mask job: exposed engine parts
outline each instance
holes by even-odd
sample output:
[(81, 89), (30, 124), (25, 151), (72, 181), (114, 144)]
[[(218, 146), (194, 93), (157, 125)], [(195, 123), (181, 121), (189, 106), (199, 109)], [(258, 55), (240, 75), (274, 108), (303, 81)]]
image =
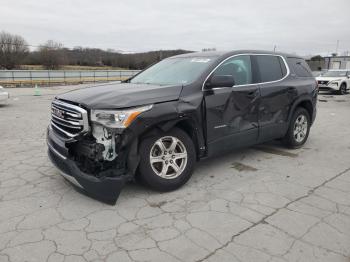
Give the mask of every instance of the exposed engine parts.
[[(100, 125), (93, 125), (91, 133), (83, 137), (74, 143), (70, 144), (69, 148), (72, 156), (76, 161), (79, 167), (83, 172), (97, 176), (106, 175), (114, 175), (120, 164), (115, 161), (118, 156), (116, 152), (118, 141), (119, 135), (118, 135), (104, 127)], [(106, 174), (106, 172), (108, 169), (111, 171)]]
[(114, 160), (117, 156), (115, 149), (116, 148), (115, 137), (117, 135), (101, 125), (94, 124), (92, 127), (92, 134), (95, 139), (96, 139), (97, 145), (101, 145), (105, 146), (103, 152), (101, 152), (103, 160), (110, 161)]

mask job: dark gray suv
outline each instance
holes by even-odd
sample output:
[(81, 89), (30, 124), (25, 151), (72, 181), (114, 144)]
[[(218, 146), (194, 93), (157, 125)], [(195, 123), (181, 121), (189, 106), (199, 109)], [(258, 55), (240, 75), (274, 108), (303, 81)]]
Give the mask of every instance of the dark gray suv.
[(302, 146), (307, 140), (311, 126), (315, 118), (318, 86), (309, 68), (303, 59), (294, 55), (249, 50), (245, 51), (192, 53), (168, 58), (150, 67), (123, 83), (109, 83), (81, 89), (57, 96), (52, 103), (52, 118), (47, 133), (49, 156), (65, 178), (69, 180), (79, 189), (103, 201), (115, 203), (121, 189), (126, 182), (136, 177), (145, 184), (156, 190), (163, 191), (175, 190), (187, 182), (192, 174), (196, 161), (229, 151), (235, 148), (249, 146), (275, 139), (282, 139), (287, 146), (294, 148)]

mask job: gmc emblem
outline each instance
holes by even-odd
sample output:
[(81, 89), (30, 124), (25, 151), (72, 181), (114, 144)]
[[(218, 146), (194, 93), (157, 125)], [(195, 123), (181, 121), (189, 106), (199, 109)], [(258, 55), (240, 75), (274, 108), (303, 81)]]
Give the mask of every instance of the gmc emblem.
[(60, 118), (64, 118), (64, 111), (56, 108), (52, 108), (52, 114)]

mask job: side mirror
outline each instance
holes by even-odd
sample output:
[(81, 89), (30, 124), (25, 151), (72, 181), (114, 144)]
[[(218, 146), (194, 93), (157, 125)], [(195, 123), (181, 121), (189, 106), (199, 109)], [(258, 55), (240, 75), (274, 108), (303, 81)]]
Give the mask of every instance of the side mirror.
[(232, 75), (213, 75), (210, 79), (211, 80), (207, 81), (206, 86), (208, 88), (227, 87), (231, 87), (235, 85), (235, 83), (234, 79)]

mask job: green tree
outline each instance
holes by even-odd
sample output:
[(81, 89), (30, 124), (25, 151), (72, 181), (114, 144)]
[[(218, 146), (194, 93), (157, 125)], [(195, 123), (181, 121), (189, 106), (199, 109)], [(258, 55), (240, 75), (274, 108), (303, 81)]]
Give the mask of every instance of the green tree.
[(318, 55), (311, 57), (311, 59), (309, 60), (314, 61), (321, 61), (325, 59), (321, 56), (319, 55)]

